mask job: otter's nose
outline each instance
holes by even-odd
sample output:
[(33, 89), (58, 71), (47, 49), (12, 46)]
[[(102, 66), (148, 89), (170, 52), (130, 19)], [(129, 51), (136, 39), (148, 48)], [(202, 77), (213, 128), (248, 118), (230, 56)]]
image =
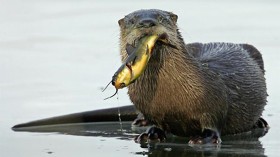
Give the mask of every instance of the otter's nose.
[(156, 26), (156, 21), (152, 19), (144, 19), (140, 21), (139, 22), (137, 25), (138, 28), (143, 28), (141, 27), (146, 28), (147, 28), (151, 27)]

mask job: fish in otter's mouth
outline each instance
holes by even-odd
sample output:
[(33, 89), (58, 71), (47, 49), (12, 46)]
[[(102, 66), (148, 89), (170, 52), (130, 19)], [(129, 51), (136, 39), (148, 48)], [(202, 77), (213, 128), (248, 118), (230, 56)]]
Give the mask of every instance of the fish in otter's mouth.
[(136, 46), (129, 44), (127, 44), (127, 46), (126, 50), (129, 55), (120, 68), (117, 70), (112, 79), (112, 84), (116, 87), (114, 88), (119, 89), (127, 86), (135, 81), (144, 71), (152, 54), (154, 48), (157, 42), (163, 43), (167, 43), (167, 36), (164, 32), (164, 34), (149, 35), (145, 35), (141, 37), (140, 38), (137, 42)]
[(115, 73), (113, 76), (111, 81), (107, 86), (111, 83), (116, 89), (116, 93), (110, 97), (106, 98), (107, 99), (112, 97), (117, 93), (118, 89), (120, 89), (126, 87), (135, 81), (144, 71), (152, 54), (154, 48), (157, 42), (158, 43), (172, 47), (176, 49), (176, 47), (168, 42), (168, 37), (166, 33), (161, 33), (163, 34), (155, 34), (148, 35), (150, 34), (144, 34), (136, 41), (135, 41), (133, 45), (127, 43), (126, 50), (129, 55), (122, 65), (120, 67)]

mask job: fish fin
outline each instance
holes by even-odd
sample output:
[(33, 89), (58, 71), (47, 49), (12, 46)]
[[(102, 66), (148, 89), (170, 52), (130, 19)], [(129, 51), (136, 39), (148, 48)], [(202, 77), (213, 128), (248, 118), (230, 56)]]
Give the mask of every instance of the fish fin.
[(134, 51), (136, 49), (133, 45), (129, 44), (127, 44), (126, 47), (126, 51), (128, 55), (131, 55)]
[(146, 53), (148, 56), (149, 52), (149, 46), (147, 44), (146, 49)]

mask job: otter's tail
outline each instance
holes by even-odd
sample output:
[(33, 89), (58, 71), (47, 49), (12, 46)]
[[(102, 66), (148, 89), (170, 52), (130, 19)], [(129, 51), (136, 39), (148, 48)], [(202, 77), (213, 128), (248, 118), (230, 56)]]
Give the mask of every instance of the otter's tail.
[(44, 126), (51, 125), (67, 124), (76, 123), (80, 123), (101, 122), (114, 122), (119, 121), (119, 113), (120, 111), (122, 121), (132, 121), (137, 118), (137, 112), (134, 106), (132, 105), (128, 105), (130, 106), (125, 106), (113, 108), (104, 109), (89, 111), (79, 113), (75, 113), (61, 116), (54, 117), (38, 120), (20, 124), (14, 126), (11, 128), (15, 131), (20, 131), (25, 128), (30, 127)]

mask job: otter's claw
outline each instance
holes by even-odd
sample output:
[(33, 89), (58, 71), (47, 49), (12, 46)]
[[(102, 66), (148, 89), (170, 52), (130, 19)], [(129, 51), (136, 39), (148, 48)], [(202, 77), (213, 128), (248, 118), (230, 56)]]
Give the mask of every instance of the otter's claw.
[(166, 138), (165, 132), (162, 130), (156, 127), (150, 127), (146, 132), (139, 135), (140, 136), (135, 137), (135, 142), (140, 143), (144, 143), (152, 141), (160, 142), (165, 140)]
[(215, 144), (219, 144), (221, 143), (221, 139), (219, 133), (216, 131), (215, 131), (208, 129), (204, 129), (204, 130), (200, 136), (191, 137), (190, 141), (187, 143), (192, 144), (206, 144), (210, 143)]

